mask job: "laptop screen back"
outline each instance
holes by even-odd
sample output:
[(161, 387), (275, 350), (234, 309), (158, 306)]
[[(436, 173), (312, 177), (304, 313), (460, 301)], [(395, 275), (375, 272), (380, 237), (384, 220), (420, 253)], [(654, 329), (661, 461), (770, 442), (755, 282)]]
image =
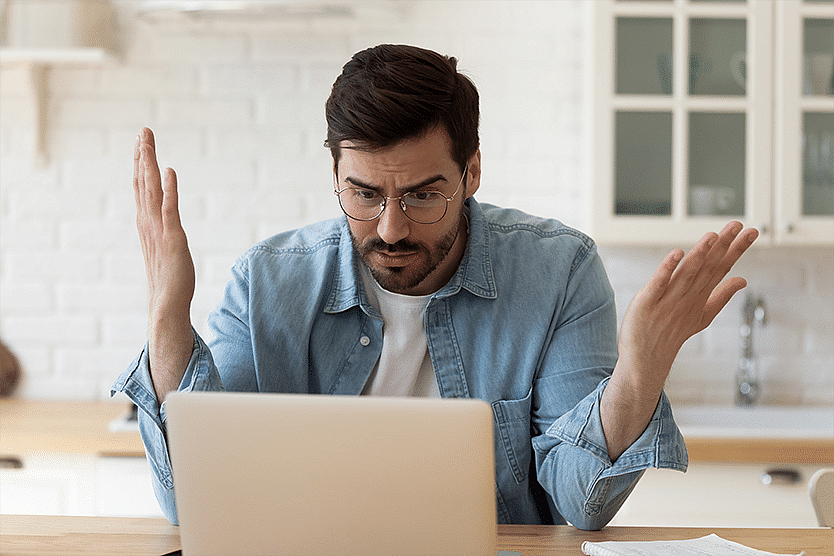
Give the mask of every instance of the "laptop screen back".
[(490, 406), (483, 401), (239, 393), (172, 393), (166, 400), (168, 436), (184, 554), (313, 555), (495, 555), (496, 531), (492, 415)]

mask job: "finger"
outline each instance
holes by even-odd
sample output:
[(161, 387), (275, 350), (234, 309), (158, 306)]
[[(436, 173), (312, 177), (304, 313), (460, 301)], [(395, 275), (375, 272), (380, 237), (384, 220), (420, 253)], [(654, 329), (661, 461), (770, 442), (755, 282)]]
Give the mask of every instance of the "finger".
[(163, 195), (159, 167), (156, 160), (155, 152), (152, 145), (144, 141), (140, 147), (142, 161), (140, 177), (144, 192), (146, 211), (151, 218), (155, 219), (159, 217)]
[(742, 231), (736, 238), (730, 248), (727, 255), (732, 264), (735, 264), (739, 259), (753, 244), (759, 236), (759, 231), (754, 228), (749, 228)]
[(135, 203), (138, 212), (141, 212), (144, 204), (140, 183), (140, 165), (141, 157), (140, 152), (141, 136), (137, 135), (134, 147), (134, 151), (133, 155), (134, 159), (133, 164), (133, 180), (132, 180)]
[(684, 295), (690, 291), (714, 245), (718, 240), (718, 235), (713, 232), (709, 232), (700, 239), (685, 256), (682, 263), (676, 270), (671, 279), (670, 293), (678, 295)]
[(656, 303), (666, 294), (670, 281), (684, 256), (684, 252), (679, 249), (675, 249), (669, 252), (650, 278), (644, 289), (648, 301)]
[(155, 151), (155, 138), (152, 130), (147, 127), (143, 127), (141, 131), (141, 135), (144, 143), (148, 144), (151, 148), (151, 149)]
[(732, 221), (727, 224), (718, 234), (702, 264), (696, 277), (693, 286), (694, 291), (712, 290), (727, 274), (735, 261), (730, 260), (726, 256), (737, 237), (743, 229), (743, 225), (737, 221)]
[[(147, 158), (146, 148), (149, 146), (152, 152), (155, 152), (155, 145), (152, 131), (148, 127), (143, 127), (138, 134), (134, 155), (134, 182), (135, 192), (138, 197), (138, 206), (141, 213), (147, 213), (147, 189), (146, 178), (147, 178), (145, 165)], [(156, 158), (154, 154), (151, 158)]]
[(174, 226), (180, 226), (180, 221), (178, 207), (178, 199), (177, 178), (176, 173), (172, 168), (168, 167), (164, 172), (162, 205), (161, 209), (163, 221), (163, 226), (167, 227)]
[(731, 221), (718, 233), (718, 240), (714, 246), (710, 257), (720, 260), (723, 259), (724, 255), (728, 252), (736, 239), (743, 229), (742, 223), (737, 221)]
[(702, 238), (690, 252), (684, 261), (675, 277), (675, 290), (679, 295), (684, 295), (690, 291), (704, 293), (708, 296), (711, 291), (728, 273), (735, 261), (725, 257), (744, 226), (739, 222), (735, 221), (729, 223), (717, 234), (711, 232), (706, 234)]
[(716, 245), (716, 263), (704, 285), (704, 289), (711, 291), (724, 279), (739, 259), (752, 245), (758, 236), (758, 231), (752, 228), (743, 230), (741, 224), (738, 222), (736, 228), (728, 231), (726, 240), (722, 241), (719, 249)]
[(712, 292), (705, 305), (701, 325), (699, 331), (704, 329), (711, 324), (714, 319), (729, 302), (735, 294), (747, 286), (747, 281), (740, 277), (734, 277), (721, 282)]

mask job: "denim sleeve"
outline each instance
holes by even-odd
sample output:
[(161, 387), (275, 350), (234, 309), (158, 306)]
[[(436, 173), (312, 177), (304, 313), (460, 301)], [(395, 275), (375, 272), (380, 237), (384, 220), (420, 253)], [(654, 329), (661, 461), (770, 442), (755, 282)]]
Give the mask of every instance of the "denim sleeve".
[[(150, 467), (154, 492), (164, 514), (172, 524), (178, 524), (174, 495), (172, 475), (167, 442), (165, 403), (158, 403), (149, 368), (148, 348), (147, 343), (142, 352), (118, 378), (111, 389), (111, 396), (118, 392), (123, 392), (135, 403), (139, 410), (138, 415), (139, 428)], [(192, 355), (179, 387), (179, 391), (222, 391), (224, 387), (207, 345), (195, 331)]]
[(600, 400), (617, 360), (617, 319), (613, 292), (595, 246), (591, 245), (577, 252), (564, 293), (564, 301), (559, 310), (543, 364), (534, 384), (533, 399), (533, 444), (538, 481), (550, 497), (561, 517), (580, 529), (601, 529), (611, 520), (636, 485), (646, 468), (655, 467), (685, 470), (688, 462), (684, 440), (673, 420), (669, 401), (663, 393), (648, 425), (640, 437), (613, 463), (609, 458), (600, 413)]
[(533, 440), (540, 483), (551, 495), (564, 518), (579, 529), (598, 530), (605, 526), (613, 517), (631, 492), (646, 469), (652, 467), (685, 471), (689, 462), (684, 440), (674, 420), (668, 398), (663, 394), (647, 427), (641, 436), (613, 463), (609, 459), (599, 411), (600, 399), (609, 379), (605, 380), (573, 409), (555, 421), (544, 433)]

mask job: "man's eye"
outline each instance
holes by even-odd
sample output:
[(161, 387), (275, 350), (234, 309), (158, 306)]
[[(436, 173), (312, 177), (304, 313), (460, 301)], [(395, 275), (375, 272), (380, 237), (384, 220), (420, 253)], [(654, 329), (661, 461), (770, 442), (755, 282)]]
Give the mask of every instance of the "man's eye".
[(408, 195), (412, 198), (417, 201), (426, 201), (432, 199), (436, 195), (434, 192), (426, 191), (416, 191), (418, 192), (413, 192)]
[(354, 195), (356, 199), (365, 202), (369, 202), (378, 200), (379, 196), (376, 192), (368, 190), (354, 189)]

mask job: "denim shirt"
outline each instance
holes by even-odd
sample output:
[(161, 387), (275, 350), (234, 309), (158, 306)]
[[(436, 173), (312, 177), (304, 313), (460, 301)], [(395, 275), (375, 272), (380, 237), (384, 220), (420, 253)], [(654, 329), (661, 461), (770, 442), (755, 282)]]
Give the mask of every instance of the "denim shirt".
[[(581, 529), (600, 529), (612, 518), (648, 466), (686, 470), (687, 451), (664, 394), (645, 432), (613, 463), (609, 460), (599, 412), (600, 398), (617, 359), (614, 295), (592, 240), (558, 222), (468, 200), (470, 235), (465, 255), (454, 277), (430, 299), (424, 317), (428, 348), (441, 396), (483, 399), (492, 405), (494, 419), (497, 513), (499, 523), (570, 523)], [(207, 344), (195, 331), (193, 352), (179, 389), (359, 395), (381, 354), (383, 319), (368, 301), (345, 217), (279, 234), (251, 248), (235, 264), (221, 304), (208, 317), (212, 339)], [(150, 376), (146, 348), (113, 385), (113, 391), (125, 392), (138, 406), (140, 428), (151, 467), (155, 493), (167, 518), (178, 523), (165, 430), (165, 404), (158, 405)]]

